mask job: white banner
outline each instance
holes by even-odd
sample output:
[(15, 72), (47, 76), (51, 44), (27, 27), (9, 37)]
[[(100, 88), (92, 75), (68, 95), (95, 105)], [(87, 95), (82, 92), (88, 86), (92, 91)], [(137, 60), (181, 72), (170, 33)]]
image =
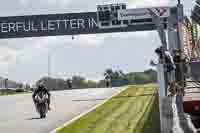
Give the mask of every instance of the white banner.
[(149, 8), (140, 8), (136, 9), (120, 10), (118, 12), (118, 19), (121, 20), (132, 20), (143, 19), (152, 18), (152, 17), (149, 12), (149, 9), (154, 12), (157, 16), (164, 17), (169, 17), (170, 15), (170, 8), (168, 7), (153, 7)]

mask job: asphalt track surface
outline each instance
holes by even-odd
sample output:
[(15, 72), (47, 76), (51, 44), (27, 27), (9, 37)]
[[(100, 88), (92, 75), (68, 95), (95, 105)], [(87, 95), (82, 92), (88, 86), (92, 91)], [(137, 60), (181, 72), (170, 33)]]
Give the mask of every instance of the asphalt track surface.
[(93, 107), (98, 104), (99, 104), (111, 96), (115, 94), (119, 93), (122, 88), (97, 88), (93, 89), (72, 90), (52, 92), (51, 105), (52, 110), (47, 114), (47, 118), (43, 119), (39, 119), (39, 116), (35, 109), (34, 105), (31, 98), (31, 94), (16, 95), (10, 96), (0, 96), (0, 132), (3, 133), (48, 133), (61, 125), (77, 116)]

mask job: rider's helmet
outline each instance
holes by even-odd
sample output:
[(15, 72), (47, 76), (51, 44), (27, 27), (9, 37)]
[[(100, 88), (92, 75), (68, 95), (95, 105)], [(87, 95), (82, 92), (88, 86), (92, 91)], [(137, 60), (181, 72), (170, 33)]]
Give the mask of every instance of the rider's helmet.
[(38, 88), (42, 88), (40, 89), (45, 88), (45, 86), (43, 82), (41, 82), (38, 84)]

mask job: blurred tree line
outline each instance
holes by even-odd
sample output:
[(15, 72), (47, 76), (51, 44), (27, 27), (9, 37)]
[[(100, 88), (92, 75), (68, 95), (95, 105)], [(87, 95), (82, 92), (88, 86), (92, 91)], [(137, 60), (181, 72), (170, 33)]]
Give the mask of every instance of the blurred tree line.
[[(151, 83), (155, 83), (157, 80), (157, 73), (155, 70), (151, 69), (149, 69), (143, 72), (137, 72), (125, 73), (121, 70), (117, 71), (115, 71), (111, 69), (107, 69), (104, 73), (104, 77), (109, 76), (111, 80), (112, 86), (115, 87), (126, 85), (142, 84)], [(44, 77), (37, 81), (36, 84), (37, 85), (41, 82), (43, 82), (45, 86), (49, 89), (54, 90), (61, 90), (70, 89), (67, 83), (67, 80), (70, 80), (72, 81), (72, 89), (92, 88), (102, 88), (106, 86), (106, 82), (105, 79), (103, 79), (97, 82), (96, 81), (88, 80), (84, 77), (80, 76), (74, 76), (70, 79), (66, 79), (66, 80), (57, 78)]]
[(22, 83), (7, 79), (7, 78), (0, 77), (0, 88), (4, 89), (5, 88), (29, 88), (31, 87), (27, 84), (25, 85)]
[(19, 93), (31, 91), (31, 86), (27, 83), (23, 83), (25, 84), (18, 82), (14, 81), (7, 78), (0, 77), (0, 93), (3, 94), (7, 94), (5, 95), (10, 94)]
[(123, 73), (123, 71), (119, 70), (121, 71), (114, 71), (111, 69), (107, 69), (104, 74), (105, 75), (109, 75), (111, 78), (112, 86), (130, 85), (138, 84), (155, 83), (157, 80), (157, 72), (155, 70), (151, 69), (146, 70), (143, 72), (137, 72)]

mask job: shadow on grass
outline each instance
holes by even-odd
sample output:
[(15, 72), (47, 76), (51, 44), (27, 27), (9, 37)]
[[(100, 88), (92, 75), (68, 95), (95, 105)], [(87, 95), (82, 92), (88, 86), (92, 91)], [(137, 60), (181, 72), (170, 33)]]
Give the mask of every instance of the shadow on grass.
[(136, 97), (149, 96), (157, 95), (157, 93), (148, 93), (148, 94), (134, 95), (120, 96), (113, 97), (113, 99), (124, 98), (131, 98), (134, 97), (132, 98)]
[(153, 104), (147, 119), (147, 121), (145, 121), (143, 129), (142, 128), (142, 133), (160, 133), (160, 118), (159, 109), (159, 105), (158, 96), (156, 96), (156, 98)]
[[(151, 93), (153, 94), (149, 94), (135, 95), (121, 96), (117, 96), (112, 98), (111, 100), (119, 99), (124, 98), (133, 98), (142, 96), (146, 96), (157, 95), (157, 93)], [(94, 101), (105, 100), (108, 98), (99, 98), (95, 99), (82, 99), (78, 100), (80, 99), (76, 100), (71, 100), (76, 102), (87, 101)]]

